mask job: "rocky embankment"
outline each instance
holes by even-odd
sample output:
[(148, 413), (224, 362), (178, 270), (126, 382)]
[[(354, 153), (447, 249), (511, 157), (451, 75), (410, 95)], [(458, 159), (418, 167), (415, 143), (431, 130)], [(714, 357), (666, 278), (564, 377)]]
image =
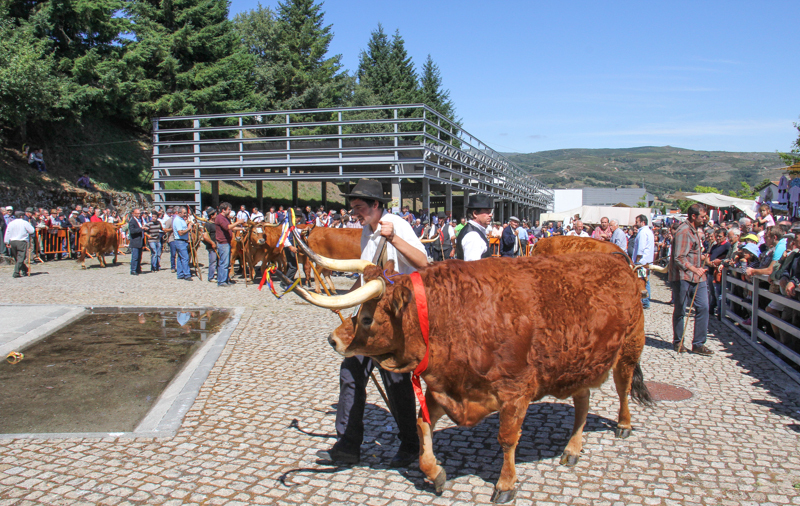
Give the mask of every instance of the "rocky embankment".
[(152, 206), (152, 196), (143, 193), (108, 191), (89, 191), (54, 182), (37, 187), (28, 185), (18, 186), (0, 183), (0, 205), (6, 206), (11, 205), (17, 210), (27, 207), (43, 207), (49, 209), (60, 206), (88, 205), (104, 207), (112, 207), (123, 213), (138, 207), (148, 208)]

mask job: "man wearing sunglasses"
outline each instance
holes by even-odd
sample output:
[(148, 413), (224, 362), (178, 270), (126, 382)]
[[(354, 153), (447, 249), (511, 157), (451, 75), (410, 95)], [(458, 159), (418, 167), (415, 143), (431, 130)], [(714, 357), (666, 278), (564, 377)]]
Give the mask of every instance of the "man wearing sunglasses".
[(470, 219), (458, 234), (456, 248), (456, 258), (467, 261), (479, 260), (491, 256), (491, 252), (486, 233), (487, 227), (491, 224), (494, 204), (492, 199), (485, 195), (469, 195), (467, 207), (467, 212)]

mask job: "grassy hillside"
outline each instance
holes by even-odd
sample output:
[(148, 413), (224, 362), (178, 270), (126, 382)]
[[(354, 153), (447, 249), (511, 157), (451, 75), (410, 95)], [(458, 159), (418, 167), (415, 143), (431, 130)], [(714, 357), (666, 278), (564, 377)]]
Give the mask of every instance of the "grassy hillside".
[(775, 153), (697, 151), (668, 147), (644, 147), (624, 149), (573, 149), (546, 151), (526, 154), (516, 153), (505, 153), (508, 158), (549, 186), (561, 188), (636, 186), (645, 185), (650, 192), (661, 198), (673, 192), (691, 190), (695, 185), (714, 186), (725, 191), (741, 189), (740, 182), (744, 181), (752, 186), (766, 179), (778, 179), (781, 173), (778, 168), (785, 166)]

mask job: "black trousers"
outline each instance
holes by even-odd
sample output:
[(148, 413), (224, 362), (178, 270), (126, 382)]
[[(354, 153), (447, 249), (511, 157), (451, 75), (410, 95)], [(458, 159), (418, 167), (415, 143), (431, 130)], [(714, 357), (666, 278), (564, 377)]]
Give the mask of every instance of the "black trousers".
[[(362, 356), (356, 356), (343, 359), (340, 371), (340, 392), (336, 418), (336, 427), (338, 438), (336, 445), (341, 451), (353, 454), (359, 454), (364, 432), (363, 418), (366, 401), (366, 388), (370, 373), (376, 365), (372, 359)], [(390, 410), (398, 426), (401, 449), (413, 453), (418, 451), (419, 441), (416, 429), (416, 403), (410, 373), (393, 373), (379, 369), (390, 404)]]
[(293, 253), (287, 248), (285, 248), (284, 251), (287, 264), (285, 275), (292, 283), (297, 273), (298, 267), (295, 253)]
[(20, 275), (28, 273), (28, 268), (25, 262), (27, 254), (28, 245), (28, 241), (10, 241), (10, 256), (16, 260), (13, 277), (19, 277)]

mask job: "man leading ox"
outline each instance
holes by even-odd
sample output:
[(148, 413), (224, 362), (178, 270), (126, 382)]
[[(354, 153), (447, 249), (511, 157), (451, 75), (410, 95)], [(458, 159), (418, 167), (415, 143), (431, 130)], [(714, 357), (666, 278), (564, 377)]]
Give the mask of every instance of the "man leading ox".
[[(428, 264), (424, 247), (413, 231), (410, 224), (398, 216), (388, 213), (384, 206), (389, 200), (384, 195), (380, 180), (362, 179), (346, 197), (349, 201), (352, 211), (363, 227), (361, 239), (362, 259), (371, 261), (377, 252), (381, 238), (386, 238), (385, 259), (394, 261), (395, 269), (401, 274), (409, 274)], [(322, 460), (345, 463), (357, 463), (360, 459), (360, 448), (363, 438), (363, 417), (366, 400), (366, 385), (375, 363), (371, 358), (363, 356), (353, 356), (344, 359), (340, 369), (340, 393), (336, 417), (337, 441), (330, 450), (316, 453)], [(386, 389), (391, 411), (398, 425), (399, 431), (400, 448), (391, 461), (391, 467), (403, 467), (418, 459), (419, 443), (416, 427), (416, 406), (410, 373), (392, 373), (379, 368)], [(360, 281), (353, 286), (354, 290), (361, 285)]]

